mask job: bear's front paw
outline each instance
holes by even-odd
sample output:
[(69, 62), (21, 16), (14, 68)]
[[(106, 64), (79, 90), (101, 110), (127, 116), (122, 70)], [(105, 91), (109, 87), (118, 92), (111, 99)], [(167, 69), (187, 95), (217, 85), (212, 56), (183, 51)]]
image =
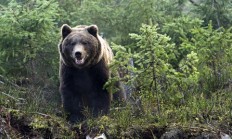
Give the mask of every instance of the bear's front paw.
[(70, 114), (67, 118), (67, 120), (68, 120), (70, 124), (74, 124), (78, 122), (83, 121), (84, 118), (83, 115), (74, 114)]

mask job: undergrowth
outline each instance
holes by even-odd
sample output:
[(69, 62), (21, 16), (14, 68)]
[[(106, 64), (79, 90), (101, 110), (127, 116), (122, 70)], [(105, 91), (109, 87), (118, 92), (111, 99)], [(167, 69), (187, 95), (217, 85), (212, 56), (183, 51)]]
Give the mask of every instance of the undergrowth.
[[(1, 84), (0, 92), (0, 98), (1, 102), (0, 109), (1, 135), (13, 138), (27, 137), (29, 138), (33, 137), (56, 138), (82, 138), (87, 135), (91, 135), (95, 136), (102, 133), (107, 133), (107, 136), (119, 138), (124, 137), (131, 133), (132, 129), (140, 128), (141, 132), (145, 132), (148, 128), (180, 128), (186, 130), (192, 130), (200, 132), (207, 131), (216, 132), (214, 133), (223, 132), (231, 133), (232, 107), (231, 99), (232, 97), (231, 90), (221, 90), (212, 94), (211, 96), (207, 96), (202, 93), (197, 93), (188, 98), (186, 98), (184, 102), (179, 103), (173, 102), (160, 98), (160, 110), (157, 109), (156, 98), (141, 98), (141, 104), (136, 108), (129, 103), (124, 107), (112, 107), (109, 115), (96, 118), (90, 118), (87, 120), (72, 126), (65, 121), (65, 115), (62, 110), (58, 97), (57, 91), (51, 90), (45, 93), (43, 89), (39, 88), (33, 89), (34, 88), (14, 87), (7, 85)], [(52, 96), (49, 98), (47, 93)]]

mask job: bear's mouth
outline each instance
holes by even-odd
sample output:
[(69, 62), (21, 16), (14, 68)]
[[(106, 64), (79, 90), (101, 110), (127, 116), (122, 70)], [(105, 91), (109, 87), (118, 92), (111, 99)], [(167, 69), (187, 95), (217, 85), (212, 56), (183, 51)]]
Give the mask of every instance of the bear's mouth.
[(84, 62), (84, 58), (80, 59), (75, 58), (77, 59), (75, 59), (75, 64), (80, 65), (82, 65)]

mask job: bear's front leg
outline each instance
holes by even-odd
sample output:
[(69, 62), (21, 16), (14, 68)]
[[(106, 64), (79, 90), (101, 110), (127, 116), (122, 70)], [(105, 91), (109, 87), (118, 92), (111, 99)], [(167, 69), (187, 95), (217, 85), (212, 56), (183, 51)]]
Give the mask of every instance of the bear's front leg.
[(94, 95), (90, 96), (89, 97), (91, 114), (95, 117), (99, 116), (100, 115), (104, 115), (109, 113), (110, 105), (110, 93), (109, 93), (105, 90), (103, 90), (99, 92), (94, 92)]
[(62, 97), (63, 105), (64, 109), (67, 114), (67, 120), (72, 124), (77, 123), (75, 122), (81, 121), (85, 118), (84, 117), (82, 113), (83, 107), (82, 107), (83, 105), (81, 99), (81, 97), (72, 93), (72, 91), (69, 91), (65, 90), (67, 91), (62, 91)]

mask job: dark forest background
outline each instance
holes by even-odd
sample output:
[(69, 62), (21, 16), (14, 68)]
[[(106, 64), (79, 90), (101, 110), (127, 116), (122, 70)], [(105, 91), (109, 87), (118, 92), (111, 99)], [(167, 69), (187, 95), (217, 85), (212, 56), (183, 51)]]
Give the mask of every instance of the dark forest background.
[[(232, 0), (226, 0), (110, 0), (0, 0), (0, 132), (0, 137), (18, 138), (22, 137), (71, 138), (84, 136), (90, 132), (93, 127), (98, 127), (97, 133), (104, 132), (113, 137), (120, 138), (129, 136), (137, 137), (137, 134), (131, 136), (130, 128), (139, 126), (142, 131), (138, 136), (145, 136), (143, 131), (150, 130), (153, 138), (159, 138), (168, 128), (194, 133), (209, 132), (219, 137), (220, 133), (232, 134), (232, 56)], [(70, 130), (64, 119), (65, 115), (62, 111), (58, 89), (59, 83), (59, 55), (57, 47), (60, 37), (60, 27), (64, 24), (68, 24), (73, 27), (81, 24), (88, 25), (95, 24), (99, 27), (100, 33), (110, 44), (115, 54), (115, 59), (111, 66), (112, 70), (120, 69), (121, 78), (113, 78), (105, 86), (110, 86), (117, 80), (121, 80), (127, 92), (128, 98), (128, 104), (121, 108), (112, 107), (111, 113), (96, 120), (90, 117), (87, 121), (88, 128), (83, 132), (82, 128)], [(155, 128), (160, 131), (155, 132)]]

